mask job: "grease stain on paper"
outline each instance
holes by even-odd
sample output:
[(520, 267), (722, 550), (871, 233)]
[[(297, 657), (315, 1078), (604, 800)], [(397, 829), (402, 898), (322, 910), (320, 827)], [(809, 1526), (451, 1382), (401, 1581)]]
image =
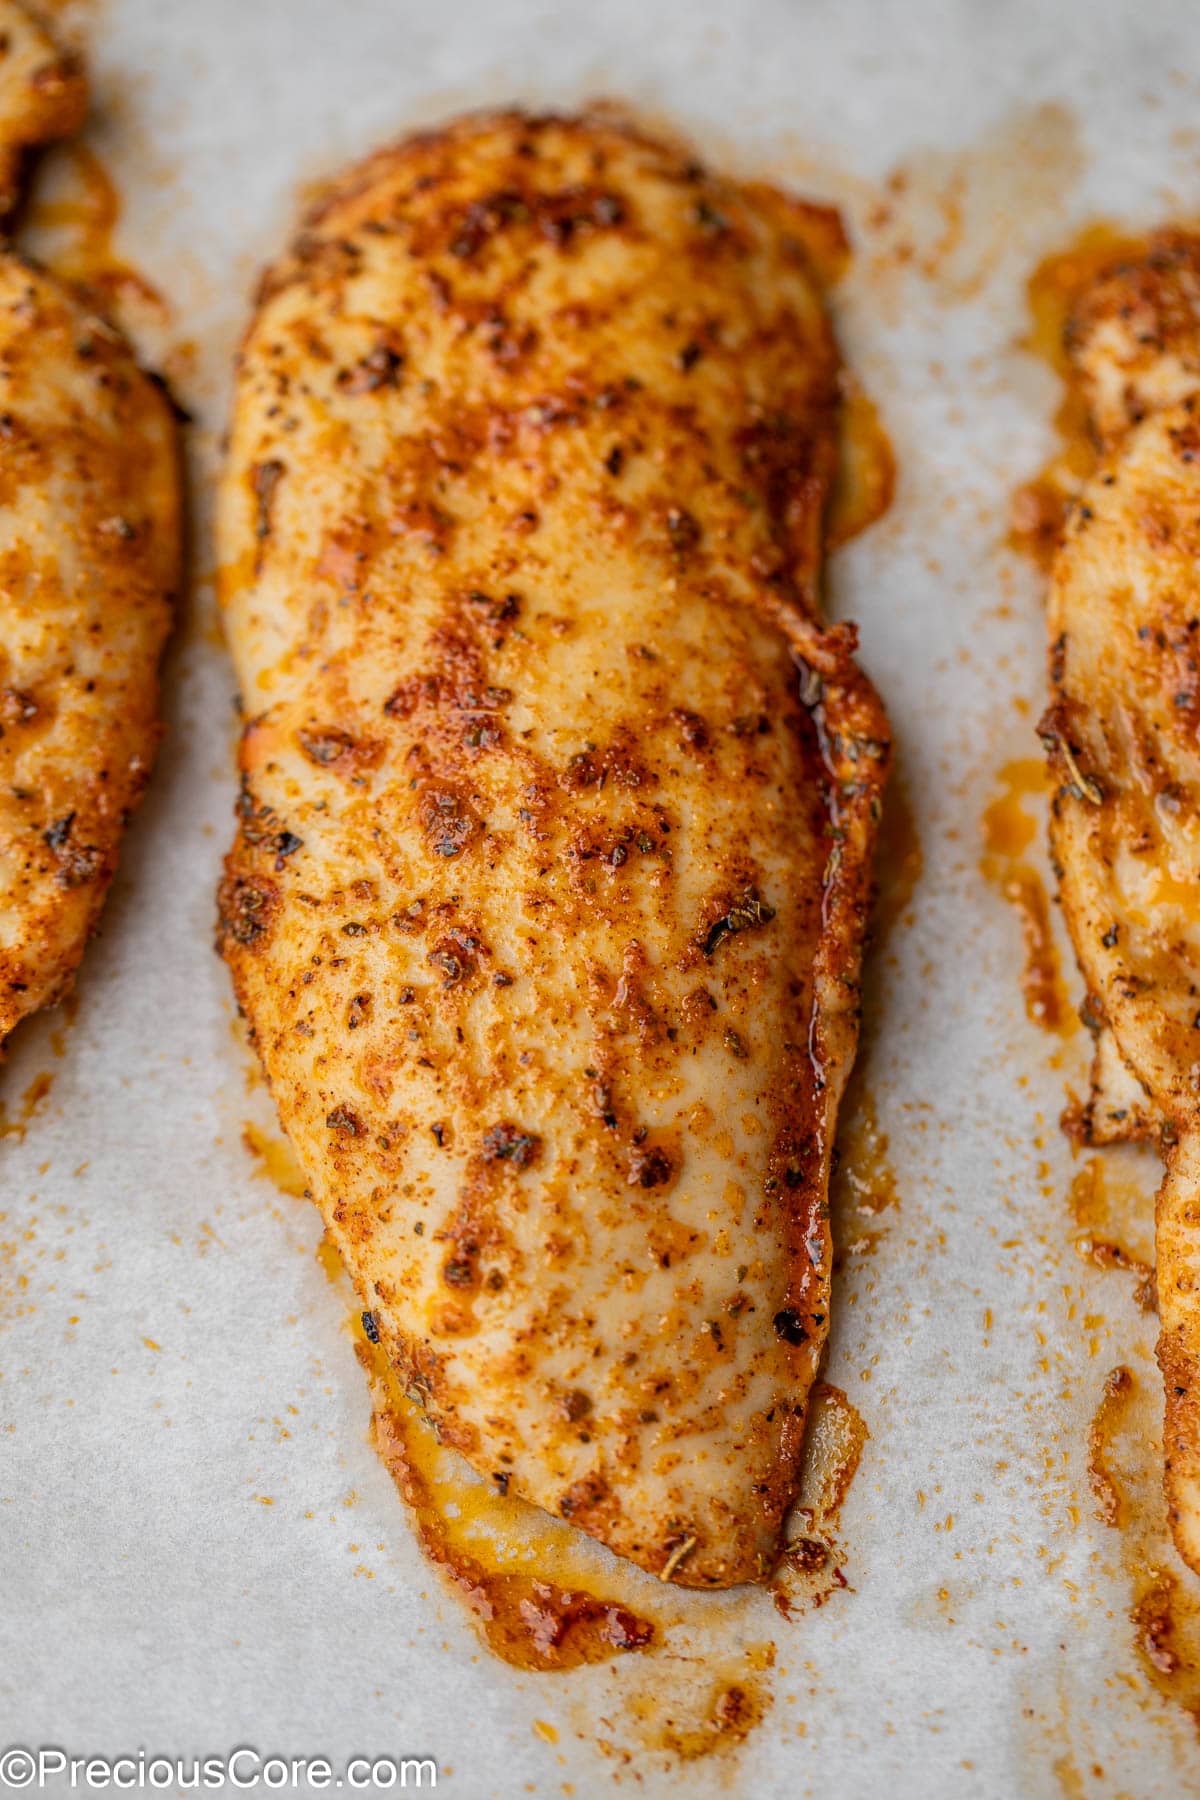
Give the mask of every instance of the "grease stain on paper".
[(286, 1138), (272, 1134), (251, 1121), (244, 1121), (242, 1129), (242, 1141), (245, 1148), (254, 1160), (256, 1177), (268, 1180), (282, 1193), (292, 1198), (302, 1199), (307, 1197), (307, 1182), (290, 1143)]
[(909, 274), (923, 278), (943, 306), (972, 302), (1013, 257), (1028, 256), (1050, 222), (1059, 216), (1086, 166), (1081, 133), (1072, 111), (1050, 101), (1009, 115), (971, 145), (958, 150), (924, 149), (915, 151), (893, 170), (867, 220), (871, 246), (864, 267), (872, 288), (892, 311), (900, 302), (895, 276)]
[(1118, 1534), (1122, 1569), (1129, 1586), (1129, 1615), (1142, 1674), (1163, 1697), (1182, 1708), (1200, 1730), (1200, 1596), (1195, 1579), (1179, 1560), (1168, 1528), (1162, 1485), (1161, 1396), (1155, 1383), (1144, 1382), (1128, 1367), (1120, 1364), (1106, 1376), (1089, 1435), (1089, 1478), (1098, 1518)]
[(1144, 1312), (1155, 1311), (1153, 1255), (1153, 1196), (1145, 1191), (1144, 1181), (1117, 1168), (1113, 1148), (1103, 1155), (1090, 1155), (1072, 1178), (1067, 1198), (1076, 1230), (1074, 1243), (1077, 1254), (1097, 1267), (1129, 1274), (1134, 1278), (1133, 1299)]
[(42, 1071), (29, 1082), (14, 1113), (10, 1114), (4, 1102), (0, 1100), (0, 1140), (10, 1138), (23, 1141), (30, 1125), (42, 1109), (52, 1090), (55, 1077), (52, 1071)]
[[(380, 1345), (371, 1341), (361, 1322), (356, 1327), (356, 1352), (369, 1377), (374, 1407), (372, 1427), (375, 1446), (411, 1510), (423, 1551), (467, 1605), (489, 1650), (519, 1670), (562, 1670), (644, 1649), (655, 1641), (656, 1622), (619, 1599), (595, 1593), (590, 1579), (581, 1579), (576, 1535), (570, 1527), (489, 1483), (439, 1440), (436, 1429), (404, 1391), (401, 1378)], [(651, 1593), (653, 1578), (646, 1577), (646, 1592)]]
[(136, 327), (149, 317), (160, 326), (170, 317), (164, 297), (132, 265), (116, 253), (114, 240), (121, 218), (120, 197), (102, 161), (83, 140), (75, 140), (54, 146), (39, 159), (20, 221), (20, 241), (62, 280), (85, 289), (114, 321), (137, 335)]
[(831, 552), (858, 536), (888, 512), (894, 495), (896, 476), (895, 454), (875, 402), (850, 373), (844, 370), (838, 472), (828, 510), (825, 533), (826, 551)]
[(980, 866), (981, 874), (1001, 892), (1020, 920), (1025, 951), (1021, 984), (1027, 1017), (1041, 1028), (1064, 1039), (1075, 1035), (1081, 1023), (1067, 991), (1053, 929), (1048, 893), (1040, 871), (1024, 858), (1037, 834), (1038, 820), (1030, 805), (1044, 799), (1050, 789), (1043, 758), (1017, 758), (1006, 763), (998, 773), (998, 791), (986, 806), (981, 823), (983, 844)]
[(899, 1209), (900, 1199), (896, 1175), (889, 1154), (889, 1138), (880, 1125), (875, 1097), (862, 1079), (852, 1077), (844, 1104), (835, 1149), (835, 1162), (830, 1195), (836, 1267), (848, 1256), (859, 1257), (874, 1252), (886, 1236), (884, 1215)]

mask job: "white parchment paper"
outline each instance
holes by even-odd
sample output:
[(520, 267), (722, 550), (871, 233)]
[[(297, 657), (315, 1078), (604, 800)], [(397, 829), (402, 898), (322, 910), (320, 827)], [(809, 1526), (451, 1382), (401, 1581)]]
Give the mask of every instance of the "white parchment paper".
[[(1065, 1079), (1081, 1080), (1083, 1034), (1064, 1046), (1027, 1023), (1019, 993), (1020, 927), (978, 871), (978, 815), (1006, 758), (1033, 754), (1043, 669), (1038, 578), (1004, 549), (1008, 493), (1050, 450), (1055, 380), (1020, 351), (1025, 279), (1035, 261), (1096, 215), (1141, 226), (1200, 204), (1200, 38), (1182, 0), (471, 0), (105, 0), (79, 17), (96, 78), (92, 141), (125, 200), (118, 246), (170, 299), (173, 322), (146, 349), (173, 357), (193, 427), (197, 585), (168, 663), (166, 747), (79, 987), (78, 1013), (22, 1028), (0, 1082), (12, 1130), (0, 1142), (0, 1740), (97, 1753), (221, 1754), (240, 1742), (289, 1755), (434, 1755), (444, 1790), (468, 1796), (609, 1792), (857, 1796), (1172, 1796), (1200, 1788), (1200, 1755), (1192, 1722), (1154, 1693), (1134, 1650), (1118, 1535), (1096, 1520), (1086, 1475), (1086, 1434), (1107, 1368), (1124, 1360), (1153, 1385), (1152, 1332), (1124, 1279), (1086, 1267), (1071, 1247), (1068, 1149), (1056, 1130)], [(209, 489), (227, 406), (230, 362), (258, 266), (285, 241), (301, 186), (418, 122), (510, 98), (566, 106), (599, 93), (627, 99), (693, 133), (704, 153), (842, 203), (861, 251), (838, 304), (844, 345), (882, 409), (901, 467), (892, 516), (834, 560), (830, 608), (861, 623), (864, 659), (887, 698), (924, 847), (924, 876), (875, 963), (867, 1072), (902, 1195), (876, 1254), (846, 1267), (838, 1289), (829, 1368), (872, 1432), (842, 1520), (851, 1590), (788, 1624), (764, 1607), (734, 1632), (775, 1641), (774, 1706), (735, 1757), (672, 1765), (621, 1723), (623, 1665), (534, 1677), (494, 1662), (423, 1559), (393, 1484), (367, 1443), (367, 1390), (344, 1328), (345, 1304), (316, 1261), (316, 1211), (275, 1192), (241, 1144), (244, 1120), (266, 1116), (234, 1034), (228, 981), (211, 950), (214, 887), (232, 816), (233, 681), (212, 625)], [(54, 1083), (21, 1131), (22, 1097), (44, 1071)]]

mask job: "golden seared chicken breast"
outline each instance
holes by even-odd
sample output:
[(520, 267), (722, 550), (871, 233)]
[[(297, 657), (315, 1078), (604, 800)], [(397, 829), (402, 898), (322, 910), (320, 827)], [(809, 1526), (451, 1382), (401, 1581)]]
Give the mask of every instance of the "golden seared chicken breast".
[[(68, 988), (114, 872), (120, 838), (143, 787), (158, 742), (157, 669), (180, 568), (180, 506), (174, 423), (166, 397), (140, 370), (121, 335), (62, 284), (7, 249), (0, 252), (0, 1045), (21, 1017), (58, 999)], [(77, 123), (83, 108), (82, 78), (18, 5), (0, 3), (0, 168), (11, 169), (32, 139)]]
[(220, 938), (287, 1132), (380, 1338), (441, 1435), (481, 1471), (667, 1579), (722, 1587), (768, 1574), (797, 1479), (806, 1405), (828, 1326), (831, 1253), (826, 1189), (836, 1116), (855, 1045), (871, 854), (888, 754), (887, 722), (853, 659), (853, 629), (823, 627), (816, 606), (823, 514), (837, 452), (839, 363), (808, 246), (818, 219), (774, 193), (711, 178), (685, 151), (607, 119), (509, 115), (469, 118), (376, 155), (333, 186), (264, 285), (241, 360), (220, 523), (227, 623), (246, 711), (239, 824), (220, 900)]
[(1087, 403), (1100, 459), (1073, 507), (1052, 572), (1049, 619), (1053, 704), (1042, 725), (1056, 784), (1051, 831), (1063, 906), (1088, 991), (1088, 1010), (1099, 1032), (1090, 1123), (1096, 1141), (1160, 1132), (1167, 1172), (1157, 1201), (1158, 1354), (1165, 1382), (1167, 1499), (1177, 1544), (1187, 1562), (1200, 1568), (1200, 238), (1170, 231), (1151, 240), (1145, 252), (1101, 272), (1076, 301), (1066, 339), (1074, 376)]
[(0, 221), (17, 203), (22, 162), (25, 152), (38, 145), (73, 135), (83, 124), (87, 107), (87, 84), (79, 58), (57, 45), (36, 15), (16, 0), (0, 0)]

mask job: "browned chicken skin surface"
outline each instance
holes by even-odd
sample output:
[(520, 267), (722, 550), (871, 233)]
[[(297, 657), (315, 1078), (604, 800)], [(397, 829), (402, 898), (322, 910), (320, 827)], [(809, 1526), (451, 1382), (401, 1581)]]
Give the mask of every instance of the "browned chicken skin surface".
[(826, 1193), (836, 1113), (855, 1047), (873, 843), (888, 755), (887, 721), (853, 658), (853, 629), (821, 625), (817, 605), (823, 517), (837, 452), (840, 366), (808, 245), (818, 219), (774, 192), (714, 179), (683, 150), (606, 117), (560, 118), (471, 117), (372, 157), (333, 186), (264, 285), (241, 359), (219, 524), (227, 624), (246, 712), (239, 825), (220, 899), (221, 943), (289, 1137), (375, 1328), (440, 1434), (480, 1470), (667, 1579), (721, 1587), (768, 1575), (796, 1487), (807, 1397), (827, 1334), (832, 1256)]
[[(69, 986), (112, 879), (121, 837), (148, 773), (158, 741), (157, 670), (179, 574), (180, 506), (174, 423), (165, 395), (141, 372), (121, 334), (60, 283), (10, 251), (0, 252), (0, 1046), (21, 1017), (60, 998)], [(18, 5), (0, 6), (0, 182), (15, 168), (26, 145), (80, 123), (85, 99), (82, 77)]]
[(18, 202), (20, 177), (25, 154), (35, 147), (71, 136), (82, 127), (87, 111), (87, 82), (79, 57), (57, 44), (37, 14), (15, 0), (0, 0), (0, 222), (14, 209)]
[(1088, 1009), (1100, 1032), (1088, 1121), (1095, 1142), (1160, 1133), (1167, 1172), (1157, 1200), (1158, 1355), (1166, 1392), (1165, 1458), (1168, 1511), (1181, 1555), (1200, 1571), (1200, 880), (1200, 257), (1200, 237), (1163, 231), (1141, 255), (1118, 262), (1091, 283), (1077, 301), (1066, 336), (1074, 376), (1086, 399), (1100, 460), (1073, 508), (1052, 573), (1049, 620), (1053, 705), (1043, 725), (1056, 782), (1051, 831), (1064, 911), (1089, 993)]

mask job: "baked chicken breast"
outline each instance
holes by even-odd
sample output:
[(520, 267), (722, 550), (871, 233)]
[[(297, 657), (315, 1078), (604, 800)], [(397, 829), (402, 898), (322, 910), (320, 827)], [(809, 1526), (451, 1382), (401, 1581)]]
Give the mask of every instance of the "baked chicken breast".
[(0, 0), (0, 225), (17, 205), (24, 154), (33, 147), (73, 135), (83, 125), (87, 108), (87, 83), (79, 57), (56, 43), (38, 17), (15, 0)]
[(796, 1484), (807, 1397), (827, 1334), (831, 1258), (827, 1187), (836, 1113), (855, 1046), (872, 849), (888, 755), (887, 721), (855, 661), (853, 628), (823, 626), (816, 611), (824, 508), (838, 451), (839, 362), (809, 248), (829, 221), (775, 193), (710, 177), (685, 150), (606, 117), (531, 118), (515, 113), (465, 119), (373, 156), (330, 189), (265, 282), (242, 353), (219, 516), (224, 608), (246, 714), (238, 827), (220, 899), (220, 941), (289, 1137), (379, 1337), (440, 1434), (481, 1471), (671, 1581), (721, 1587), (768, 1575)]
[(1066, 335), (1073, 376), (1087, 402), (1099, 458), (1068, 519), (1051, 577), (1049, 619), (1052, 705), (1042, 725), (1055, 781), (1051, 833), (1064, 911), (1088, 991), (1088, 1009), (1100, 1030), (1090, 1115), (1096, 1139), (1161, 1134), (1166, 1170), (1157, 1203), (1158, 1354), (1166, 1389), (1165, 1457), (1168, 1509), (1178, 1549), (1200, 1571), (1200, 578), (1200, 238), (1168, 231), (1150, 240), (1144, 254), (1118, 262), (1091, 282), (1075, 304)]
[[(121, 334), (60, 283), (7, 249), (0, 252), (0, 1046), (21, 1017), (60, 998), (70, 983), (114, 872), (120, 838), (143, 786), (157, 743), (157, 669), (179, 573), (180, 509), (174, 423), (165, 395), (139, 369)], [(18, 6), (0, 3), (0, 169), (11, 169), (33, 137), (79, 121), (83, 80)]]

